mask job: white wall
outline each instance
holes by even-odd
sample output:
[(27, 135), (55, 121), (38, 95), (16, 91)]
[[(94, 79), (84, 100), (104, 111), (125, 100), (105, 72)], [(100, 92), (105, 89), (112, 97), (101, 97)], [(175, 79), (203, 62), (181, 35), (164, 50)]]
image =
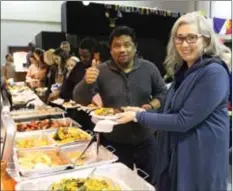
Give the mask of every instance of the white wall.
[(61, 15), (60, 17), (61, 11), (61, 5), (64, 1), (1, 1), (1, 19), (23, 20), (32, 21), (41, 21), (46, 22), (50, 21), (51, 22), (60, 22), (61, 20)]
[(35, 42), (34, 36), (43, 31), (61, 31), (61, 23), (60, 25), (61, 19), (61, 7), (62, 1), (5, 1), (1, 1), (1, 64), (5, 64), (5, 56), (8, 51), (8, 46), (26, 46), (30, 42)]
[(211, 18), (212, 17), (216, 17), (228, 19), (232, 18), (232, 2), (230, 1), (215, 1), (211, 2), (212, 4)]
[(4, 64), (5, 60), (5, 55), (7, 54), (8, 50), (8, 46), (26, 46), (30, 42), (34, 42), (34, 38), (39, 32), (43, 30), (46, 31), (60, 31), (61, 29), (60, 24), (49, 23), (43, 22), (45, 23), (39, 22), (33, 22), (23, 21), (5, 20), (1, 20), (1, 63)]

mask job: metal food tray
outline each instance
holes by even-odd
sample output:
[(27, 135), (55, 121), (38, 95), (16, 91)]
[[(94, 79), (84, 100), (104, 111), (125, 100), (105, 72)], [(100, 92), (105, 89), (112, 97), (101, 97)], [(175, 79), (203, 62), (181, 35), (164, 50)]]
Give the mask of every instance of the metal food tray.
[[(85, 154), (87, 159), (84, 160), (84, 164), (79, 166), (77, 165), (75, 165), (75, 169), (80, 169), (94, 167), (115, 162), (118, 160), (118, 157), (112, 153), (116, 150), (110, 146), (106, 147), (109, 148), (110, 148), (114, 151), (111, 152), (103, 146), (101, 145), (99, 148), (98, 158), (97, 155), (97, 144), (95, 141), (88, 149)], [(81, 144), (77, 145), (67, 146), (61, 147), (61, 149), (66, 156), (74, 165), (76, 159), (73, 158), (73, 159), (68, 156), (67, 153), (67, 152), (76, 151), (82, 152), (86, 146), (86, 144)]]
[[(55, 147), (56, 145), (56, 143), (49, 135), (42, 131), (38, 132), (33, 131), (29, 132), (31, 131), (23, 133), (17, 133), (15, 138), (14, 147), (14, 148), (18, 150), (30, 149), (34, 148), (32, 149), (44, 148), (51, 147)], [(44, 136), (47, 141), (48, 141), (49, 145), (38, 146), (30, 148), (17, 148), (16, 143), (17, 141), (26, 139), (30, 138), (34, 138), (37, 139), (41, 136)]]
[[(33, 119), (37, 119), (45, 117), (56, 116), (62, 115), (67, 112), (65, 112), (65, 111), (57, 107), (56, 107), (52, 109), (56, 109), (55, 110), (54, 112), (46, 113), (42, 113), (38, 111), (40, 110), (34, 109), (26, 109), (18, 110), (10, 112), (12, 117), (15, 121), (26, 120)], [(52, 108), (48, 108), (48, 110), (50, 109)]]
[[(112, 180), (112, 182), (120, 187), (122, 191), (133, 191), (131, 190), (138, 191), (144, 190), (151, 191), (155, 191), (155, 188), (140, 177), (134, 172), (123, 164), (121, 163), (113, 163), (115, 164), (111, 164), (97, 167), (96, 171), (94, 172), (93, 177), (101, 177), (101, 178), (105, 177), (108, 179)], [(93, 168), (87, 168), (89, 169), (84, 169), (80, 170), (63, 172), (63, 173), (55, 175), (31, 180), (23, 181), (19, 183), (15, 186), (16, 191), (34, 191), (32, 190), (48, 191), (49, 187), (55, 182), (60, 180), (64, 178), (85, 178), (92, 172)]]
[(74, 127), (72, 128), (76, 128), (80, 131), (88, 136), (89, 136), (89, 140), (76, 140), (71, 142), (61, 143), (56, 142), (57, 141), (53, 139), (53, 136), (56, 132), (56, 128), (54, 131), (54, 128), (52, 132), (52, 130), (47, 132), (54, 141), (55, 141), (57, 146), (67, 146), (79, 143), (85, 143), (89, 141), (92, 137), (92, 132), (88, 130), (85, 131), (80, 128)]
[[(72, 126), (77, 128), (81, 128), (82, 127), (79, 123), (68, 117), (66, 118), (51, 118), (51, 120), (60, 121), (65, 121), (63, 120), (67, 121), (71, 121), (72, 122)], [(24, 132), (17, 131), (17, 134), (32, 132), (39, 132), (37, 133), (46, 132), (56, 132), (57, 130), (57, 128), (48, 128), (50, 129), (39, 130), (23, 131)], [(18, 122), (22, 124), (27, 124), (31, 122), (29, 121), (21, 121), (23, 122)], [(43, 117), (43, 120), (46, 120), (46, 118), (44, 119)], [(35, 121), (39, 121), (41, 120), (37, 120)]]
[[(13, 158), (15, 164), (16, 172), (17, 170), (19, 174), (24, 177), (35, 177), (43, 175), (61, 171), (73, 166), (70, 160), (64, 155), (60, 149), (61, 148), (55, 147), (57, 148), (46, 148), (34, 149), (30, 149), (18, 150), (14, 149), (14, 153)], [(36, 152), (37, 151), (42, 151), (40, 152), (47, 151), (54, 151), (59, 153), (61, 159), (67, 161), (67, 164), (62, 165), (53, 167), (49, 167), (37, 169), (31, 169), (27, 170), (21, 167), (20, 166), (18, 160), (19, 160), (18, 155), (20, 153)]]

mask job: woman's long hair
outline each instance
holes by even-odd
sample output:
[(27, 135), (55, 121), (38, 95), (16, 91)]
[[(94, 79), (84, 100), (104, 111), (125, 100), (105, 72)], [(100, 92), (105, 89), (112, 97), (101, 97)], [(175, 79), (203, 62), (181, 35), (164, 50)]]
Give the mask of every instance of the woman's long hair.
[(183, 63), (183, 59), (181, 57), (178, 53), (174, 44), (173, 39), (175, 36), (179, 27), (184, 24), (193, 24), (197, 26), (199, 32), (205, 39), (207, 43), (207, 46), (203, 49), (203, 53), (206, 55), (213, 57), (218, 57), (224, 61), (225, 57), (225, 54), (221, 47), (221, 43), (219, 39), (215, 33), (209, 21), (202, 15), (198, 12), (191, 12), (193, 13), (188, 13), (182, 16), (177, 20), (173, 26), (167, 48), (167, 55), (164, 63), (167, 70), (168, 75), (173, 77), (176, 71), (176, 70), (180, 68), (181, 67)]

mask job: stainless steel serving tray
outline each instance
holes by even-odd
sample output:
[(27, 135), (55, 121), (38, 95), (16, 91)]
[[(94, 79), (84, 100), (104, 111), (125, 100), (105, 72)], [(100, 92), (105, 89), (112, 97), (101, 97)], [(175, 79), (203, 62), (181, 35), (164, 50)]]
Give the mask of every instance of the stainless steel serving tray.
[[(36, 149), (41, 148), (54, 147), (56, 146), (56, 142), (47, 134), (45, 132), (41, 132), (31, 131), (32, 132), (18, 133), (17, 133), (15, 137), (14, 148), (18, 150), (29, 149), (33, 149), (31, 148)], [(17, 147), (17, 141), (21, 141), (22, 139), (22, 141), (26, 139), (32, 139), (32, 138), (36, 140), (40, 139), (41, 138), (46, 139), (48, 141), (48, 145), (36, 146), (29, 148), (23, 148)]]
[[(120, 186), (121, 190), (128, 191), (133, 191), (131, 190), (138, 191), (144, 190), (151, 191), (155, 191), (155, 188), (140, 177), (134, 172), (130, 169), (121, 163), (113, 163), (115, 164), (110, 164), (97, 167), (97, 168), (93, 175), (95, 177), (105, 177), (108, 179), (112, 180), (116, 185)], [(48, 191), (49, 187), (55, 182), (60, 180), (64, 178), (85, 178), (90, 174), (93, 169), (94, 168), (87, 168), (89, 169), (75, 170), (69, 171), (46, 177), (39, 178), (31, 180), (24, 181), (19, 183), (15, 186), (16, 191), (34, 191), (32, 190)]]
[[(73, 141), (67, 142), (59, 142), (55, 140), (54, 140), (56, 143), (56, 145), (61, 147), (62, 146), (66, 146), (76, 144), (82, 144), (88, 142), (92, 137), (92, 132), (87, 130), (85, 131), (80, 128), (77, 128), (77, 130), (86, 135), (87, 137), (88, 135), (88, 140), (78, 140), (78, 139)], [(52, 139), (53, 137), (56, 132), (56, 130), (52, 130), (47, 132)], [(73, 127), (71, 128), (75, 128), (77, 127)]]
[[(68, 122), (69, 125), (71, 121), (73, 127), (81, 128), (82, 126), (77, 122), (72, 119), (67, 117), (68, 118), (50, 118), (51, 120), (56, 121), (64, 121)], [(17, 133), (35, 132), (37, 132), (41, 133), (42, 131), (45, 132), (56, 132), (57, 128), (48, 128), (50, 129), (38, 130), (22, 131), (18, 131), (17, 129)], [(22, 124), (26, 124), (30, 123), (31, 119), (30, 121), (26, 120), (28, 121), (24, 121), (16, 122), (16, 125), (20, 124), (18, 123)], [(34, 120), (36, 121), (40, 121), (39, 118), (38, 120)], [(44, 118), (43, 120), (45, 120)]]
[[(86, 153), (85, 152), (86, 157), (84, 161), (84, 164), (80, 165), (75, 165), (75, 169), (79, 169), (88, 168), (94, 167), (115, 162), (119, 159), (118, 158), (117, 156), (113, 154), (114, 150), (115, 149), (110, 146), (106, 147), (112, 149), (112, 152), (111, 152), (103, 146), (101, 145), (99, 148), (99, 152), (97, 157), (97, 153), (96, 151), (97, 147), (97, 143), (95, 141), (88, 149)], [(71, 158), (67, 155), (68, 153), (73, 151), (77, 151), (81, 153), (86, 146), (87, 143), (85, 144), (74, 145), (61, 147), (61, 149), (66, 156), (74, 164), (76, 158)]]
[(66, 112), (63, 110), (57, 107), (53, 108), (49, 108), (45, 110), (47, 111), (46, 112), (42, 112), (46, 109), (41, 110), (37, 109), (24, 109), (12, 111), (10, 113), (12, 117), (15, 121), (20, 121), (32, 119), (37, 119), (47, 117), (56, 116), (60, 116), (65, 114)]
[[(48, 174), (55, 172), (61, 171), (73, 166), (71, 161), (64, 155), (60, 149), (61, 148), (55, 147), (57, 148), (46, 148), (34, 149), (30, 149), (18, 150), (14, 149), (14, 153), (13, 158), (15, 164), (15, 168), (21, 176), (26, 177), (35, 177)], [(50, 151), (59, 152), (59, 157), (63, 160), (67, 161), (67, 164), (60, 165), (56, 166), (45, 167), (36, 169), (26, 169), (19, 165), (19, 159), (18, 155), (21, 154), (36, 152), (46, 152)]]

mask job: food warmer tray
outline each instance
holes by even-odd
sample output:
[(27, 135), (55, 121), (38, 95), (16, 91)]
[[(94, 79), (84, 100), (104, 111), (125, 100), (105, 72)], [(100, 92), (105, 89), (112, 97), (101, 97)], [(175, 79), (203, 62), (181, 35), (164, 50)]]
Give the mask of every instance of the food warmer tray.
[[(91, 140), (93, 132), (88, 130), (85, 130), (85, 131), (80, 128), (76, 127), (73, 127), (79, 129), (79, 131), (83, 133), (88, 136), (88, 140), (77, 140), (70, 142), (60, 143), (56, 142), (57, 141), (53, 139), (53, 140), (57, 143), (55, 144), (60, 147), (65, 146), (67, 146), (75, 144), (82, 144), (87, 142)], [(56, 129), (52, 129), (46, 132), (46, 133), (52, 138), (55, 133), (56, 133)]]
[(57, 107), (53, 108), (48, 108), (49, 111), (50, 109), (54, 110), (48, 113), (39, 112), (41, 111), (38, 109), (24, 109), (12, 111), (10, 113), (13, 119), (16, 121), (28, 120), (33, 119), (38, 119), (46, 117), (56, 116), (60, 116), (65, 114), (66, 112), (63, 110)]
[[(86, 152), (86, 154), (85, 154), (87, 158), (88, 159), (84, 160), (84, 164), (82, 165), (77, 165), (76, 164), (75, 169), (79, 169), (88, 168), (99, 166), (106, 164), (109, 164), (117, 161), (118, 159), (118, 157), (112, 153), (114, 153), (115, 149), (110, 146), (105, 147), (101, 145), (99, 148), (98, 159), (97, 156), (97, 144), (95, 141)], [(81, 144), (77, 145), (65, 146), (61, 147), (61, 149), (66, 156), (73, 164), (75, 163), (75, 159), (70, 158), (67, 154), (67, 152), (75, 151), (82, 152), (86, 146), (86, 144)], [(111, 148), (112, 152), (109, 151)]]
[[(15, 167), (15, 169), (18, 173), (20, 175), (23, 177), (35, 177), (52, 173), (62, 171), (70, 167), (73, 167), (72, 163), (62, 152), (59, 147), (55, 147), (57, 148), (48, 148), (32, 149), (28, 149), (18, 150), (14, 149), (13, 159)], [(20, 168), (18, 154), (21, 153), (35, 152), (36, 151), (44, 152), (49, 151), (51, 151), (58, 152), (61, 159), (67, 161), (67, 164), (65, 164), (58, 166), (47, 168), (30, 169), (28, 170), (21, 167)]]
[[(42, 131), (39, 132), (39, 133), (36, 131), (28, 131), (30, 132), (21, 133), (17, 133), (15, 138), (14, 145), (14, 149), (21, 150), (28, 149), (30, 148), (17, 148), (16, 145), (16, 141), (24, 140), (25, 139), (30, 138), (34, 138), (38, 140), (39, 137), (44, 136), (44, 137), (48, 142), (50, 144), (46, 145), (33, 147), (33, 149), (44, 148), (50, 147), (54, 147), (56, 146), (56, 142), (47, 134)], [(30, 149), (32, 149), (31, 147)]]
[[(44, 118), (40, 120), (47, 120), (45, 119), (51, 120), (49, 119), (56, 121), (62, 121), (66, 120), (64, 121), (72, 122), (72, 126), (78, 128), (82, 128), (82, 127), (79, 123), (68, 117), (64, 118), (51, 118), (47, 117), (49, 118)], [(40, 133), (43, 132), (56, 132), (57, 130), (57, 128), (48, 128), (50, 129), (39, 130), (23, 131), (22, 132), (18, 131), (16, 132), (19, 133), (22, 134), (20, 133), (36, 132)], [(17, 121), (16, 126), (18, 123), (22, 124), (26, 124), (30, 123), (31, 120), (26, 120), (28, 121)], [(40, 121), (38, 118), (36, 121)]]
[[(110, 164), (97, 167), (97, 168), (93, 175), (95, 177), (105, 177), (112, 180), (115, 184), (120, 186), (122, 190), (127, 191), (133, 191), (131, 190), (138, 191), (144, 190), (151, 191), (155, 191), (155, 188), (140, 177), (134, 172), (130, 169), (121, 163), (113, 163), (115, 164)], [(35, 179), (23, 181), (19, 183), (15, 186), (16, 191), (34, 191), (38, 190), (43, 191), (48, 191), (49, 187), (55, 182), (60, 180), (64, 178), (86, 178), (93, 170), (93, 168), (89, 168), (87, 169), (77, 170), (67, 171), (60, 174)]]

